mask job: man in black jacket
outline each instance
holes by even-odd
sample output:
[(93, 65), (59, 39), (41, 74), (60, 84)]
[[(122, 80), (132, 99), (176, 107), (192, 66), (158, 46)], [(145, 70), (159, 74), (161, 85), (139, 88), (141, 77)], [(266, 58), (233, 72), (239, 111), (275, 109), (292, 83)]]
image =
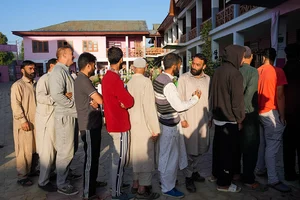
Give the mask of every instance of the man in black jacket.
[(241, 188), (231, 183), (233, 175), (233, 171), (234, 167), (233, 164), (238, 155), (236, 153), (238, 149), (238, 134), (242, 126), (242, 122), (245, 116), (243, 89), (243, 77), (239, 70), (244, 61), (245, 48), (238, 45), (229, 45), (224, 50), (222, 65), (216, 69), (211, 81), (210, 96), (210, 108), (212, 109), (213, 117), (213, 122), (215, 125), (215, 133), (213, 143), (213, 175), (217, 180), (217, 190), (227, 192), (239, 192)]

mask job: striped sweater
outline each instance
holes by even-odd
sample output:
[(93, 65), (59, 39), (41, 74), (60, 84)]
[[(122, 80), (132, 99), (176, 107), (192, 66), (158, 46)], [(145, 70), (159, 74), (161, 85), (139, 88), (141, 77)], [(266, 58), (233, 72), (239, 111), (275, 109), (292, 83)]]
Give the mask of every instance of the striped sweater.
[(153, 84), (154, 89), (155, 93), (155, 101), (157, 109), (159, 121), (162, 124), (168, 126), (175, 126), (180, 122), (180, 118), (177, 111), (173, 108), (167, 100), (165, 95), (164, 94), (164, 88), (167, 84), (172, 83), (173, 85), (173, 83), (169, 76), (163, 73), (162, 72), (155, 80)]

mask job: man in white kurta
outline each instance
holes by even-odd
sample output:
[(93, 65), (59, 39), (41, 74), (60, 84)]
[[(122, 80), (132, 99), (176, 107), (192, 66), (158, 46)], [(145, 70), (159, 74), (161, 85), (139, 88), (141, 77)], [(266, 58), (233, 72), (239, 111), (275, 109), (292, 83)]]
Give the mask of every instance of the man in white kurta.
[(39, 187), (46, 191), (56, 191), (55, 189), (49, 181), (49, 177), (50, 175), (51, 169), (53, 170), (55, 163), (56, 150), (55, 149), (55, 138), (54, 115), (54, 101), (51, 97), (49, 91), (49, 85), (48, 80), (49, 74), (55, 65), (56, 63), (56, 58), (51, 58), (47, 63), (47, 68), (48, 72), (41, 77), (37, 83), (36, 92), (37, 105), (35, 118), (36, 132), (36, 142), (38, 151), (40, 158), (40, 173), (38, 183)]
[(154, 171), (155, 155), (154, 157), (155, 142), (160, 132), (159, 124), (156, 110), (154, 92), (151, 80), (143, 75), (145, 71), (146, 62), (143, 58), (134, 59), (133, 65), (135, 73), (127, 84), (128, 91), (134, 97), (134, 106), (129, 109), (131, 128), (131, 146), (130, 157), (133, 169), (133, 187), (132, 191), (137, 191), (137, 197), (135, 198), (145, 197), (149, 199), (155, 199), (159, 197), (159, 194), (150, 192), (150, 188), (152, 180), (152, 171)]
[(184, 143), (184, 139), (180, 133), (182, 131), (180, 122), (180, 118), (178, 113), (186, 110), (194, 106), (198, 101), (201, 95), (198, 90), (190, 94), (190, 97), (188, 101), (183, 101), (181, 100), (176, 87), (173, 82), (174, 76), (179, 75), (179, 71), (181, 64), (181, 60), (178, 55), (171, 53), (165, 56), (163, 60), (165, 71), (156, 78), (153, 83), (155, 94), (155, 98), (159, 120), (161, 127), (161, 135), (159, 139), (159, 156), (158, 169), (160, 173), (162, 192), (164, 196), (168, 196), (176, 198), (180, 198), (184, 197), (184, 194), (175, 188), (175, 184), (177, 176), (177, 170), (185, 168), (187, 165), (187, 157)]
[(181, 113), (181, 123), (183, 128), (183, 132), (185, 137), (185, 143), (186, 149), (188, 156), (188, 166), (183, 171), (186, 178), (186, 187), (189, 192), (196, 192), (196, 188), (193, 181), (200, 182), (206, 181), (198, 172), (197, 166), (200, 159), (200, 155), (206, 152), (208, 148), (209, 142), (209, 100), (208, 102), (209, 89), (210, 77), (203, 72), (206, 66), (206, 58), (201, 54), (196, 54), (193, 58), (190, 72), (186, 72), (185, 74), (181, 75), (178, 81), (178, 91), (182, 100), (185, 101), (189, 99), (192, 92), (196, 90), (200, 90), (202, 92), (201, 97), (195, 106), (190, 109), (186, 111)]

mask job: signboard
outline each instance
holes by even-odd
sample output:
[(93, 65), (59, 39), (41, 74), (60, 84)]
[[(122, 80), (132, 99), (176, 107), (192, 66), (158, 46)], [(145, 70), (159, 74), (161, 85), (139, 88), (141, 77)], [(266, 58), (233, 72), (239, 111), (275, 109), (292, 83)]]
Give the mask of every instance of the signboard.
[(17, 52), (17, 45), (8, 45), (0, 44), (0, 52)]

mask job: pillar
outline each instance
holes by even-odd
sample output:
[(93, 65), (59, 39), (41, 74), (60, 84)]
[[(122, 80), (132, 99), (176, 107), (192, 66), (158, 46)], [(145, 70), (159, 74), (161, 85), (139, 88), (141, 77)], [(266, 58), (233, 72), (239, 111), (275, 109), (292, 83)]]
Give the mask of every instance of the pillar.
[(189, 34), (191, 30), (191, 10), (187, 10), (186, 13), (186, 42), (189, 41)]
[(233, 35), (233, 44), (244, 46), (244, 35), (238, 32), (234, 32)]
[(164, 45), (165, 47), (168, 42), (168, 30), (164, 35)]
[(196, 0), (196, 22), (197, 32), (197, 36), (200, 36), (200, 28), (203, 21), (203, 6), (202, 1), (204, 0)]
[[(44, 62), (43, 63), (43, 72), (44, 74), (47, 73), (46, 61)], [(77, 65), (77, 62), (76, 63)]]
[(143, 36), (143, 56), (145, 59), (146, 55), (146, 38), (147, 37)]
[(167, 38), (167, 43), (172, 43), (172, 29), (170, 29), (166, 32), (168, 33)]
[(287, 21), (286, 17), (284, 17), (280, 16), (279, 18), (278, 35), (277, 53), (276, 66), (279, 67), (284, 67), (286, 60), (286, 55), (284, 51), (284, 49), (286, 46), (287, 42), (286, 38), (287, 28)]
[(180, 43), (180, 39), (183, 34), (183, 27), (184, 29), (183, 24), (183, 20), (178, 20), (178, 39)]
[(234, 4), (234, 18), (237, 18), (239, 15), (239, 11), (240, 13), (239, 8), (240, 10), (240, 5), (238, 4)]
[(213, 30), (216, 26), (216, 16), (219, 11), (219, 0), (211, 0), (211, 16), (212, 24), (212, 28)]
[[(129, 56), (129, 37), (127, 36), (125, 36), (125, 40), (126, 50), (126, 58), (130, 57)], [(128, 59), (126, 59), (126, 70), (128, 73), (129, 66)]]
[(211, 45), (212, 57), (212, 61), (216, 61), (216, 56), (218, 60), (219, 56), (219, 43), (217, 41), (213, 40), (212, 39)]
[(178, 30), (175, 28), (177, 28), (177, 24), (173, 24), (172, 29), (172, 43), (175, 43), (177, 39), (178, 42)]
[(202, 48), (200, 47), (202, 46), (198, 45), (196, 47), (196, 53), (201, 53)]

